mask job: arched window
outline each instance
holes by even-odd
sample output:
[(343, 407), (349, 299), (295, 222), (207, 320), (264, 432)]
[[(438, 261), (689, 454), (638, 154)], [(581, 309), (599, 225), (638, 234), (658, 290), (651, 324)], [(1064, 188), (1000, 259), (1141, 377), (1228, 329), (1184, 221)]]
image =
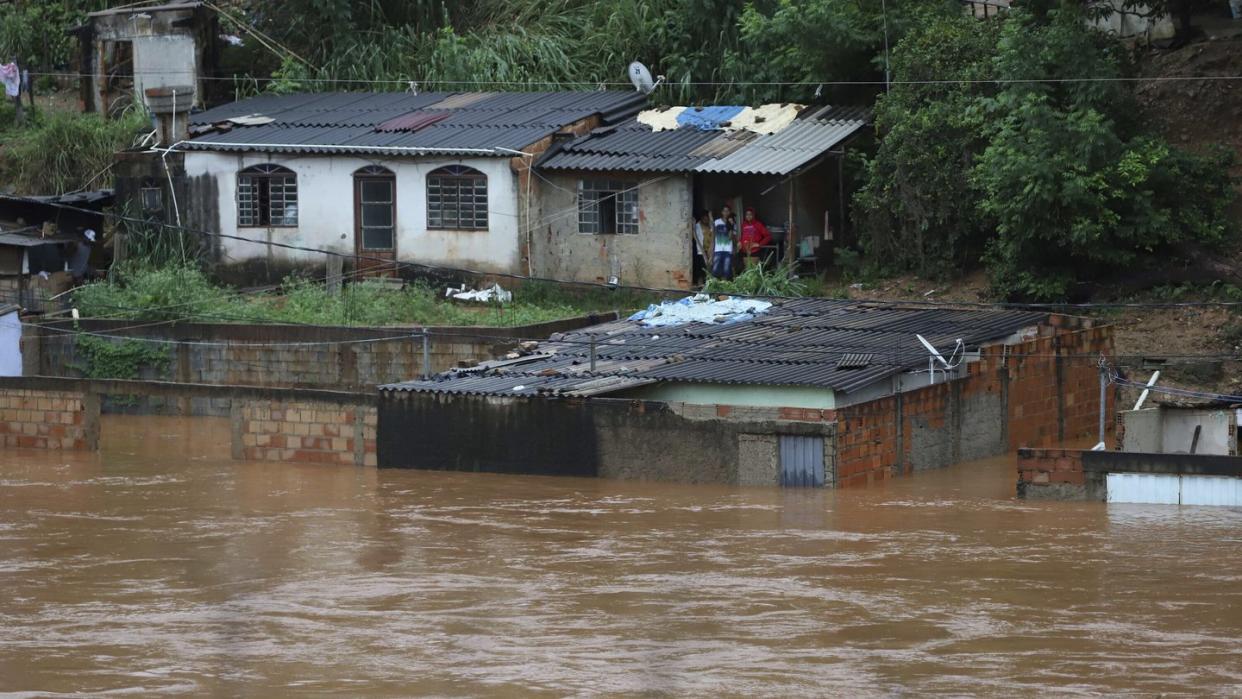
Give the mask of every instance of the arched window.
[(356, 247), (359, 253), (377, 251), (391, 251), (395, 249), (396, 211), (396, 175), (386, 168), (378, 166), (368, 166), (355, 171)]
[(428, 229), (486, 230), (488, 226), (487, 178), (484, 174), (472, 168), (459, 165), (450, 165), (432, 171), (427, 177), (427, 195)]
[(292, 170), (275, 164), (261, 164), (239, 171), (237, 193), (238, 227), (259, 227), (298, 226), (297, 190), (296, 175)]

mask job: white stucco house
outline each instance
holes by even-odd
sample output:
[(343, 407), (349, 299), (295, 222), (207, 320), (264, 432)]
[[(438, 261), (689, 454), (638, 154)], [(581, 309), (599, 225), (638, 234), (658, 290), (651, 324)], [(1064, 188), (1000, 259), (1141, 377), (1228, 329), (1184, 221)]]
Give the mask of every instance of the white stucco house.
[(189, 116), (190, 129), (165, 148), (124, 154), (115, 167), (117, 199), (123, 209), (203, 233), (218, 274), (235, 282), (276, 281), (295, 268), (322, 267), (329, 254), (348, 257), (350, 268), (382, 272), (404, 267), (521, 275), (585, 282), (686, 289), (703, 280), (704, 257), (693, 242), (692, 220), (699, 209), (756, 207), (776, 238), (768, 257), (815, 257), (819, 241), (830, 247), (834, 230), (845, 229), (845, 193), (841, 167), (847, 142), (867, 126), (864, 109), (793, 105), (678, 107), (644, 110), (646, 97), (634, 91), (493, 93), (326, 93), (258, 96)]
[(209, 240), (216, 262), (224, 268), (259, 261), (276, 265), (323, 264), (322, 249), (353, 256), (358, 267), (384, 267), (387, 260), (494, 273), (528, 273), (524, 217), (529, 209), (532, 163), (557, 137), (568, 138), (636, 114), (646, 101), (639, 93), (598, 91), (543, 93), (327, 93), (258, 96), (191, 115), (189, 136), (171, 146), (170, 157), (132, 157), (118, 169), (119, 199), (173, 224), (221, 234)]

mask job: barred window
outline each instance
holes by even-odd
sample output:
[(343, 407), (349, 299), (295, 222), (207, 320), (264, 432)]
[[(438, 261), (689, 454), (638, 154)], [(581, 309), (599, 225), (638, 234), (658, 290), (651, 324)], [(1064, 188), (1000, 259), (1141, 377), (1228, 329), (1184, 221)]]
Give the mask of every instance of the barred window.
[(435, 170), (427, 176), (427, 195), (428, 229), (484, 230), (488, 229), (488, 211), (487, 178), (483, 173), (468, 167), (457, 165), (450, 165)]
[(298, 226), (298, 214), (296, 174), (287, 168), (272, 164), (263, 164), (243, 169), (238, 176), (237, 200), (238, 210), (238, 226), (243, 227)]
[(598, 179), (584, 179), (579, 182), (577, 191), (579, 232), (589, 234), (638, 234), (638, 184), (634, 182)]

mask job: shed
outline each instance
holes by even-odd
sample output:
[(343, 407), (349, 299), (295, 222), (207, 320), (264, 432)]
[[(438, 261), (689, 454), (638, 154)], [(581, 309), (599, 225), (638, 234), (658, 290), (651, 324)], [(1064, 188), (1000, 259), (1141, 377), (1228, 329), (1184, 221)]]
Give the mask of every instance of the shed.
[[(704, 279), (703, 270), (696, 257), (691, 224), (700, 209), (716, 212), (726, 203), (738, 214), (752, 206), (773, 233), (773, 243), (765, 258), (818, 261), (846, 228), (846, 185), (842, 165), (847, 143), (868, 127), (869, 113), (866, 109), (775, 104), (755, 107), (719, 106), (651, 109), (617, 125), (603, 127), (552, 148), (538, 163), (542, 224), (534, 236), (534, 270), (540, 276), (599, 282), (610, 281), (665, 288), (688, 288)], [(607, 207), (593, 203), (610, 199), (617, 202)], [(574, 207), (578, 216), (558, 215)]]

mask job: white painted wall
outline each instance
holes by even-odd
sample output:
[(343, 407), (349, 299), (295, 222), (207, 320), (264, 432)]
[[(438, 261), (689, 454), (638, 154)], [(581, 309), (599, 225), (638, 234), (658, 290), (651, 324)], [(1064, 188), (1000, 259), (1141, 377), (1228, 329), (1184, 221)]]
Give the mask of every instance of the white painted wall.
[[(186, 176), (212, 175), (219, 185), (219, 232), (266, 242), (260, 243), (222, 239), (222, 263), (236, 263), (247, 259), (264, 258), (320, 263), (322, 254), (268, 246), (266, 241), (353, 254), (355, 229), (353, 173), (368, 165), (384, 166), (396, 174), (397, 259), (404, 261), (490, 272), (522, 272), (518, 218), (519, 204), (516, 180), (508, 158), (378, 159), (349, 155), (313, 156), (249, 153), (194, 152), (185, 153)], [(437, 168), (452, 164), (467, 165), (488, 176), (489, 229), (485, 231), (427, 230), (426, 175)], [(237, 173), (248, 166), (271, 162), (291, 169), (298, 175), (298, 227), (249, 228), (237, 226), (236, 192)]]
[(671, 381), (664, 382), (619, 393), (614, 396), (646, 400), (707, 405), (725, 405), (822, 409), (836, 408), (833, 390), (812, 387), (700, 383)]
[(20, 342), (22, 333), (21, 323), (17, 312), (13, 311), (0, 317), (0, 376), (7, 377), (19, 377), (23, 375), (23, 366)]

